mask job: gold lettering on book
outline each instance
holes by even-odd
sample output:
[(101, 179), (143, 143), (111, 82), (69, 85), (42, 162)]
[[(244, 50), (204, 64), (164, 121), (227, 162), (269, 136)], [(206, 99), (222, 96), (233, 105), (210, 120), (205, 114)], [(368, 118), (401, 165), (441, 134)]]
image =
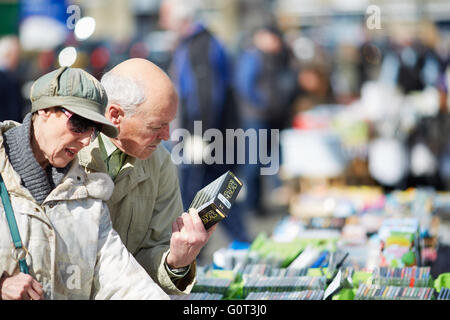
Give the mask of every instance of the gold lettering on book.
[(201, 217), (202, 220), (204, 224), (208, 224), (207, 223), (216, 219), (218, 215), (217, 214), (214, 209), (211, 209)]
[(223, 194), (228, 200), (231, 199), (238, 185), (237, 184), (234, 180), (230, 180), (227, 185), (226, 189)]

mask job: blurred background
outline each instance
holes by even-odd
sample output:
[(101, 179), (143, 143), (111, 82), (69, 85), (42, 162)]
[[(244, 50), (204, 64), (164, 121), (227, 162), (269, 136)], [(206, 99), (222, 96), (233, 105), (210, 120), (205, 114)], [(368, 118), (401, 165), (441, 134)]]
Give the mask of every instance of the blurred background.
[[(289, 241), (308, 230), (332, 230), (345, 245), (351, 242), (356, 259), (362, 268), (371, 266), (366, 245), (378, 231), (385, 218), (414, 216), (420, 224), (421, 255), (413, 263), (435, 265), (438, 256), (444, 259), (436, 273), (450, 271), (448, 252), (450, 237), (447, 227), (450, 209), (450, 197), (446, 197), (450, 186), (450, 130), (448, 85), (450, 80), (450, 2), (445, 0), (189, 0), (173, 3), (172, 11), (159, 0), (101, 0), (79, 1), (49, 0), (0, 0), (0, 120), (10, 119), (20, 121), (30, 108), (28, 99), (31, 83), (40, 76), (62, 65), (83, 68), (98, 78), (115, 65), (128, 58), (137, 57), (151, 60), (169, 73), (187, 104), (182, 106), (176, 126), (188, 128), (190, 123), (206, 114), (213, 119), (207, 127), (270, 129), (279, 129), (280, 172), (271, 176), (261, 176), (258, 169), (265, 164), (241, 165), (232, 168), (244, 181), (245, 186), (230, 217), (223, 221), (199, 258), (201, 264), (211, 263), (223, 267), (224, 255), (213, 255), (231, 243), (241, 245), (253, 242), (262, 232)], [(196, 88), (185, 84), (195, 81), (205, 87), (211, 83), (223, 92), (221, 105), (208, 101), (205, 108), (199, 107), (200, 116), (189, 118), (190, 95)], [(185, 207), (193, 197), (183, 186), (190, 181), (202, 185), (209, 181), (205, 176), (217, 177), (223, 168), (179, 168)], [(183, 73), (183, 59), (191, 62), (194, 76)], [(193, 35), (207, 29), (209, 38), (195, 42)], [(420, 200), (420, 213), (410, 208), (416, 208)]]

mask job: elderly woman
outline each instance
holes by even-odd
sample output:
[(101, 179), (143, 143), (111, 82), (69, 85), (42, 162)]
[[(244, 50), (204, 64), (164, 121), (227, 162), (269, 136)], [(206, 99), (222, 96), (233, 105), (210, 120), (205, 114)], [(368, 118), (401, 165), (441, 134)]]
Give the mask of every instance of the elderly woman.
[(107, 101), (105, 91), (99, 82), (83, 70), (64, 67), (40, 77), (34, 84), (31, 90), (32, 109), (21, 125), (11, 121), (0, 123), (0, 172), (5, 184), (0, 184), (2, 191), (2, 204), (0, 211), (0, 298), (8, 299), (168, 299), (167, 295), (159, 288), (129, 253), (112, 227), (108, 209), (104, 201), (110, 197), (114, 186), (111, 179), (104, 173), (86, 174), (75, 159), (77, 153), (91, 141), (99, 131), (111, 137), (117, 136), (117, 128), (103, 116)]

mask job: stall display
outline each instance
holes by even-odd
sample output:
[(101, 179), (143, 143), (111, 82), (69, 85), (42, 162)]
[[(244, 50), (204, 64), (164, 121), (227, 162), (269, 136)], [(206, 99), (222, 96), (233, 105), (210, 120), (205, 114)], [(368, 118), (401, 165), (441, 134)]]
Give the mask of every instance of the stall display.
[[(191, 294), (183, 299), (201, 299), (300, 300), (441, 300), (449, 299), (450, 277), (445, 273), (434, 279), (430, 271), (430, 260), (423, 260), (425, 239), (434, 239), (435, 246), (427, 242), (428, 249), (435, 250), (439, 243), (436, 232), (439, 228), (435, 213), (450, 206), (450, 194), (425, 189), (412, 189), (381, 194), (378, 189), (362, 188), (358, 197), (358, 188), (345, 188), (331, 188), (329, 195), (338, 196), (351, 207), (351, 214), (338, 223), (333, 224), (315, 217), (287, 215), (274, 228), (271, 236), (261, 232), (250, 245), (238, 248), (223, 248), (215, 252), (212, 265), (198, 266), (197, 280)], [(329, 213), (331, 219), (339, 207), (335, 206)]]

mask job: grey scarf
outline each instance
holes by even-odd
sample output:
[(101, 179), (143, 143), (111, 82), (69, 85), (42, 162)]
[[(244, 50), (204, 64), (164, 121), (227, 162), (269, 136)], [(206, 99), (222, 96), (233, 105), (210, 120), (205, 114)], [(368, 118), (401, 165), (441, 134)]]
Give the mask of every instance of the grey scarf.
[(50, 165), (44, 170), (39, 164), (34, 156), (31, 147), (31, 113), (28, 113), (25, 117), (22, 124), (9, 130), (4, 133), (4, 142), (6, 153), (13, 168), (19, 175), (22, 181), (22, 185), (29, 190), (36, 201), (41, 204), (50, 193), (61, 181), (71, 166), (70, 162), (65, 168), (56, 168)]

